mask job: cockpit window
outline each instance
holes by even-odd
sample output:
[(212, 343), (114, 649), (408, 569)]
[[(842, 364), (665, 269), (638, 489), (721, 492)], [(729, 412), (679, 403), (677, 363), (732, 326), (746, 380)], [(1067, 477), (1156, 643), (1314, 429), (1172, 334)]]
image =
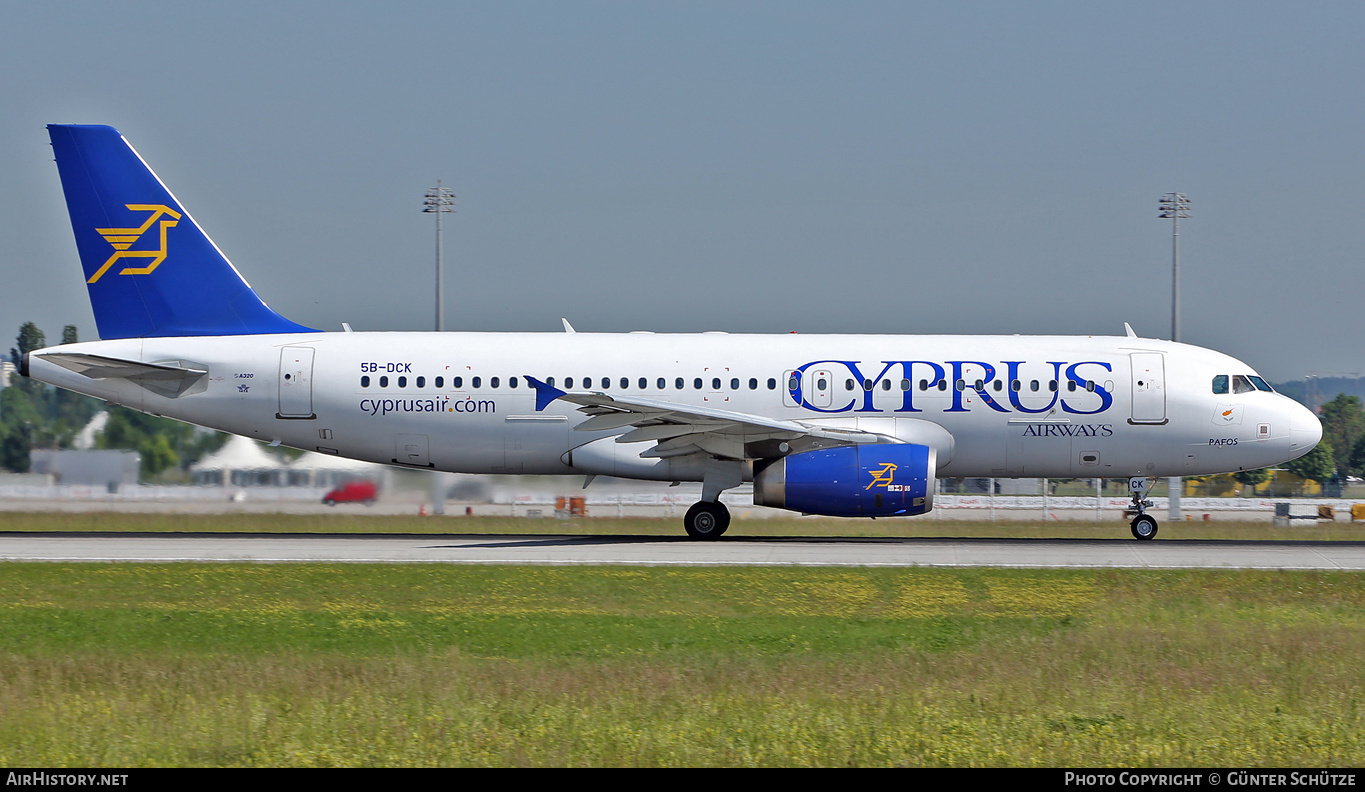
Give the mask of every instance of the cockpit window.
[(1215, 376), (1212, 381), (1212, 392), (1215, 394), (1224, 394), (1228, 393), (1228, 375), (1219, 374)]
[(1258, 390), (1269, 392), (1274, 392), (1273, 388), (1262, 378), (1258, 376), (1250, 376), (1249, 378)]
[(1233, 375), (1233, 394), (1241, 394), (1253, 392), (1257, 389), (1246, 376), (1242, 375)]

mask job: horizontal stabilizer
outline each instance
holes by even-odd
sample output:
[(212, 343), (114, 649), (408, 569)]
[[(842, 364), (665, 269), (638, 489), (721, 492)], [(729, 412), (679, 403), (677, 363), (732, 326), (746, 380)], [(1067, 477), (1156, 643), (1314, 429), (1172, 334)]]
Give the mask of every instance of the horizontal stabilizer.
[(174, 398), (183, 394), (208, 373), (207, 368), (183, 361), (173, 361), (154, 363), (130, 361), (89, 354), (52, 352), (48, 353), (34, 353), (40, 358), (91, 379), (127, 379), (149, 390), (169, 398)]

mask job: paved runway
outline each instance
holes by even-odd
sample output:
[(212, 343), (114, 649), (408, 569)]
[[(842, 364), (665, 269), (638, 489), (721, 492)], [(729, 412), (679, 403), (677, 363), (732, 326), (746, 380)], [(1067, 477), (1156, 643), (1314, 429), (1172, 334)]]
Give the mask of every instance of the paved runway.
[(1365, 570), (1365, 542), (1158, 540), (1143, 543), (1129, 539), (1086, 540), (771, 538), (734, 537), (712, 542), (656, 536), (530, 535), (363, 535), (186, 533), (182, 534), (0, 533), (0, 560), (94, 562), (309, 562), (709, 565), (906, 566), (1061, 568), (1216, 568)]

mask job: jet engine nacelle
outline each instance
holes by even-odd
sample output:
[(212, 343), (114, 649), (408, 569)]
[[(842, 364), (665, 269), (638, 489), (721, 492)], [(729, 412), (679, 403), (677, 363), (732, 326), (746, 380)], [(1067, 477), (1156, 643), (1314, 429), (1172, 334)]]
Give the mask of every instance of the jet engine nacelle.
[(756, 471), (754, 478), (754, 503), (819, 515), (861, 517), (918, 515), (932, 510), (937, 451), (930, 446), (905, 443), (844, 446), (798, 453), (774, 460)]

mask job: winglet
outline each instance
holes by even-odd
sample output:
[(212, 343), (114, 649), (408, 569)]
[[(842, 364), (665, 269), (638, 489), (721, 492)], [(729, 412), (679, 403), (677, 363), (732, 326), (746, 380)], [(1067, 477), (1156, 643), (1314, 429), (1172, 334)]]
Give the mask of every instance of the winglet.
[(567, 392), (539, 380), (530, 376), (525, 376), (526, 381), (536, 390), (536, 412), (542, 411), (552, 402), (567, 394)]

